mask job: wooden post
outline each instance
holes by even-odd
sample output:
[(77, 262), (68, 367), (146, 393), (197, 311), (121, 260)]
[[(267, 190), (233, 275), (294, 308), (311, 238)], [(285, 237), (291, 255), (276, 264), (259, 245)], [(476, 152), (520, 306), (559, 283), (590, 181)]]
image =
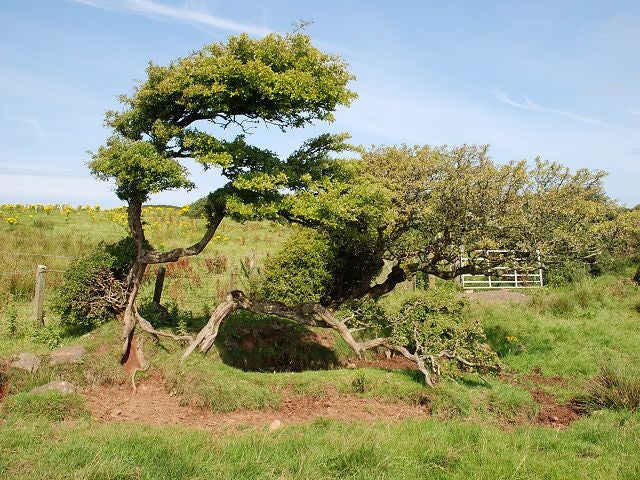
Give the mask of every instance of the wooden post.
[(432, 274), (428, 274), (428, 284), (429, 288), (435, 288), (436, 284), (436, 276)]
[(160, 266), (157, 271), (155, 286), (153, 298), (153, 304), (161, 304), (161, 298), (166, 270), (165, 266)]
[(230, 280), (229, 289), (234, 291), (237, 287), (237, 282), (238, 270), (236, 266), (232, 271), (230, 275)]
[(34, 300), (34, 323), (38, 326), (44, 326), (43, 306), (45, 283), (45, 279), (46, 275), (47, 267), (43, 265), (38, 265), (36, 271), (35, 297)]

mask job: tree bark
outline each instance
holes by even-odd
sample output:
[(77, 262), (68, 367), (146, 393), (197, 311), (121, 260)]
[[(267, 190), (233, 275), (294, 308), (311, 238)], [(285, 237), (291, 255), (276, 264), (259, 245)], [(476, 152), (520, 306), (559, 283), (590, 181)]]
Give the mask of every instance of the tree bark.
[(201, 240), (189, 247), (175, 249), (165, 252), (150, 251), (145, 248), (146, 241), (142, 221), (142, 201), (131, 201), (127, 209), (130, 234), (137, 248), (137, 254), (127, 278), (128, 290), (128, 296), (123, 318), (123, 332), (124, 342), (122, 351), (121, 362), (125, 361), (127, 353), (130, 349), (136, 325), (140, 324), (141, 328), (155, 337), (163, 336), (178, 341), (184, 341), (193, 343), (193, 336), (179, 336), (157, 330), (145, 319), (139, 313), (137, 309), (136, 300), (147, 265), (175, 261), (182, 257), (196, 255), (202, 251), (213, 237), (224, 216), (224, 212), (218, 211), (210, 218), (207, 228)]
[(364, 351), (377, 347), (382, 346), (399, 353), (416, 364), (418, 368), (424, 375), (426, 384), (430, 386), (434, 385), (431, 373), (426, 367), (423, 360), (419, 355), (410, 353), (405, 347), (393, 344), (388, 338), (378, 338), (362, 342), (356, 340), (347, 326), (328, 309), (318, 303), (307, 303), (294, 307), (290, 307), (278, 302), (251, 301), (241, 290), (235, 290), (228, 293), (225, 301), (218, 306), (203, 329), (198, 334), (196, 338), (183, 353), (182, 362), (197, 349), (204, 353), (208, 352), (215, 342), (221, 323), (233, 312), (240, 309), (251, 311), (255, 313), (279, 316), (309, 326), (325, 326), (335, 329), (354, 352), (360, 357)]

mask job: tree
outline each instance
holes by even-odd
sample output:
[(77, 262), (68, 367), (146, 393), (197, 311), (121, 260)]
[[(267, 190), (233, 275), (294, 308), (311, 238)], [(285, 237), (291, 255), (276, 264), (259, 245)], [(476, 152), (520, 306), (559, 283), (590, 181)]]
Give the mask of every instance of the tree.
[[(349, 105), (356, 95), (346, 86), (353, 78), (344, 62), (337, 56), (326, 54), (313, 47), (307, 35), (298, 33), (287, 35), (272, 34), (258, 40), (245, 35), (230, 37), (226, 43), (215, 43), (165, 66), (150, 64), (147, 69), (147, 79), (136, 88), (132, 96), (121, 96), (123, 110), (107, 112), (106, 122), (114, 131), (113, 136), (93, 154), (89, 166), (95, 178), (115, 181), (117, 197), (126, 202), (130, 235), (136, 244), (137, 252), (127, 279), (127, 301), (124, 313), (124, 356), (129, 352), (136, 324), (155, 336), (167, 336), (180, 341), (192, 341), (189, 335), (179, 336), (157, 330), (137, 311), (136, 298), (147, 265), (175, 261), (181, 257), (199, 254), (212, 238), (224, 217), (261, 218), (276, 216), (285, 192), (304, 188), (307, 183), (326, 175), (328, 170), (323, 161), (330, 152), (347, 149), (344, 135), (322, 135), (307, 142), (289, 157), (282, 159), (269, 150), (249, 145), (245, 135), (260, 123), (284, 130), (303, 127), (318, 121), (333, 121), (333, 113), (338, 105)], [(168, 251), (156, 251), (146, 244), (141, 207), (151, 194), (167, 190), (194, 187), (182, 162), (193, 158), (206, 169), (217, 168), (228, 181), (227, 185), (209, 194), (207, 202), (207, 226), (201, 239), (193, 245)], [(240, 132), (232, 140), (223, 139), (222, 131), (229, 128)]]
[[(415, 362), (429, 385), (440, 370), (439, 362), (450, 358), (465, 367), (480, 368), (493, 366), (490, 355), (484, 356), (489, 362), (478, 363), (475, 358), (482, 358), (478, 349), (471, 351), (468, 346), (479, 346), (480, 333), (471, 324), (463, 327), (469, 343), (433, 352), (434, 345), (423, 344), (432, 335), (418, 326), (412, 317), (428, 319), (433, 312), (419, 303), (406, 306), (406, 314), (399, 320), (381, 318), (375, 311), (375, 301), (415, 274), (424, 273), (450, 279), (462, 274), (492, 274), (495, 267), (515, 260), (506, 256), (487, 257), (484, 251), (497, 248), (528, 252), (540, 251), (548, 265), (566, 259), (585, 259), (598, 252), (600, 241), (596, 228), (611, 210), (611, 203), (603, 193), (602, 184), (603, 172), (580, 170), (574, 173), (558, 164), (536, 160), (531, 168), (523, 161), (497, 165), (488, 156), (486, 146), (464, 146), (458, 147), (381, 147), (365, 152), (359, 161), (333, 162), (336, 170), (330, 181), (323, 179), (288, 197), (281, 203), (281, 215), (308, 228), (267, 265), (265, 287), (250, 299), (241, 291), (231, 292), (187, 350), (185, 357), (197, 348), (205, 352), (212, 346), (220, 324), (228, 314), (239, 308), (280, 316), (306, 324), (326, 326), (336, 329), (357, 354), (381, 346), (395, 351)], [(521, 255), (517, 268), (538, 267), (537, 255)], [(461, 247), (470, 259), (463, 265), (459, 262)], [(363, 324), (368, 335), (356, 337), (355, 331), (362, 332)], [(291, 264), (300, 271), (291, 272)], [(318, 257), (309, 252), (323, 252)], [(389, 271), (381, 275), (386, 264)], [(449, 325), (462, 325), (452, 320)]]

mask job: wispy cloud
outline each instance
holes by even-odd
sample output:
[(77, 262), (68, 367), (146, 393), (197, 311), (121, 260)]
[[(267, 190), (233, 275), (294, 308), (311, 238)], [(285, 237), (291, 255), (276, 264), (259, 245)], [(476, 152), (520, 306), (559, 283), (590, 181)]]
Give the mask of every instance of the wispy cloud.
[(49, 169), (31, 166), (17, 166), (0, 164), (0, 175), (40, 176), (45, 176), (50, 177), (54, 176), (65, 177), (88, 177), (89, 175), (87, 171), (56, 169)]
[(203, 8), (195, 8), (192, 3), (185, 3), (180, 7), (171, 6), (150, 0), (71, 0), (71, 1), (85, 5), (106, 10), (128, 12), (149, 17), (162, 17), (186, 23), (217, 28), (227, 31), (238, 32), (245, 32), (261, 36), (274, 32), (270, 29), (262, 26), (238, 22), (233, 20), (214, 15)]
[(630, 114), (640, 116), (640, 111), (634, 110), (628, 110), (628, 114), (629, 112)]
[(47, 140), (49, 136), (47, 132), (41, 125), (39, 121), (35, 119), (22, 117), (11, 117), (11, 119), (18, 122), (26, 125), (30, 127), (32, 132), (36, 139), (40, 142)]
[(498, 88), (494, 88), (493, 93), (498, 100), (503, 103), (514, 107), (531, 111), (549, 113), (566, 117), (578, 121), (595, 125), (603, 126), (607, 125), (605, 123), (596, 119), (575, 114), (574, 113), (558, 109), (546, 107), (539, 105), (530, 100), (528, 97), (523, 95), (523, 102), (519, 102), (508, 96), (505, 92)]

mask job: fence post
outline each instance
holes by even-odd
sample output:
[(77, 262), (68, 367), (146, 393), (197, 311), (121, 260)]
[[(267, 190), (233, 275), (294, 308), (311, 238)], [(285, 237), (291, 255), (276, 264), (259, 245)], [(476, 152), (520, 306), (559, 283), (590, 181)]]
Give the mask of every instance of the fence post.
[(157, 305), (161, 303), (161, 298), (166, 270), (165, 266), (160, 266), (157, 271), (156, 279), (153, 298), (153, 303)]
[(436, 276), (432, 274), (428, 274), (428, 284), (429, 288), (435, 288), (436, 284)]
[(236, 267), (235, 266), (230, 275), (230, 281), (229, 288), (230, 290), (234, 290), (237, 288), (237, 284), (238, 268)]
[(43, 265), (38, 265), (36, 271), (35, 297), (34, 300), (34, 323), (38, 326), (44, 326), (43, 306), (44, 296), (45, 282), (47, 267)]

